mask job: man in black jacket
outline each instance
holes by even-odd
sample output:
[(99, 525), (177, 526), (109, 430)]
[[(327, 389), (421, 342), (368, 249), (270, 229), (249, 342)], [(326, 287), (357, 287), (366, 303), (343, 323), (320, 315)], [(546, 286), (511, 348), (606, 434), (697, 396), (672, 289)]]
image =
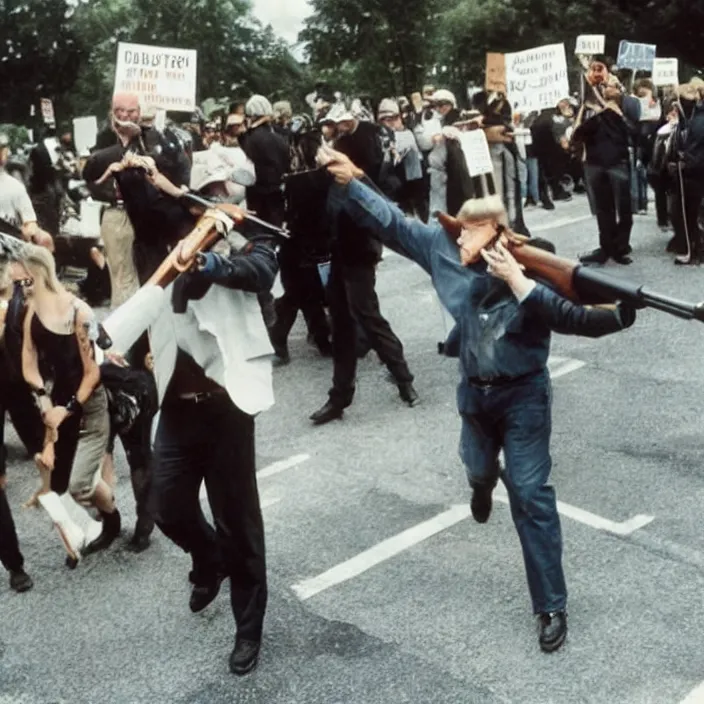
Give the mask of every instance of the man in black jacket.
[[(573, 143), (585, 147), (585, 177), (592, 193), (599, 230), (599, 248), (579, 259), (585, 264), (604, 264), (610, 258), (623, 266), (632, 263), (630, 240), (632, 225), (631, 172), (629, 146), (640, 116), (631, 111), (633, 102), (626, 99), (622, 88), (615, 76), (606, 74), (606, 80), (599, 85), (589, 86), (590, 92), (577, 118), (572, 138)], [(590, 70), (606, 68), (608, 61), (603, 57), (597, 56), (591, 61)]]
[[(380, 312), (378, 299), (375, 289), (375, 269), (381, 258), (382, 247), (378, 240), (340, 209), (330, 213), (332, 230), (331, 265), (328, 287), (328, 296), (333, 328), (332, 342), (334, 367), (333, 382), (328, 401), (309, 417), (317, 426), (342, 417), (344, 409), (352, 403), (355, 391), (357, 356), (355, 322), (360, 326), (370, 345), (390, 371), (399, 389), (400, 398), (413, 408), (420, 400), (412, 384), (414, 378), (407, 365), (402, 344)], [(358, 120), (341, 105), (335, 105), (324, 120), (336, 130), (335, 147), (363, 169), (378, 187), (383, 157), (378, 128), (375, 124)]]

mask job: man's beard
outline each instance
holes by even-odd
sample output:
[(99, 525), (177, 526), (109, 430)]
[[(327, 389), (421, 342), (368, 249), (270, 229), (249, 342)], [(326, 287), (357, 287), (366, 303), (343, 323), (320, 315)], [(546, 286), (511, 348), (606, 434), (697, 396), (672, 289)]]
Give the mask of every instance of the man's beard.
[(121, 135), (132, 138), (138, 136), (141, 132), (141, 128), (139, 124), (131, 121), (122, 121), (113, 116), (112, 120), (114, 131)]

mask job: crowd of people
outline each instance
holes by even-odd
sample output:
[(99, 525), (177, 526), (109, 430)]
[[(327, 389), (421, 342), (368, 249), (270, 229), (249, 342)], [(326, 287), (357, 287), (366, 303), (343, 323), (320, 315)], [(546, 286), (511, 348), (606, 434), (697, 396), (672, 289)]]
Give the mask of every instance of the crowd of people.
[[(255, 478), (254, 418), (273, 404), (272, 367), (292, 363), (287, 339), (300, 310), (312, 345), (332, 362), (332, 384), (326, 401), (309, 418), (318, 426), (341, 418), (355, 396), (358, 359), (373, 351), (387, 367), (402, 403), (413, 408), (420, 400), (401, 342), (383, 315), (375, 287), (384, 244), (412, 259), (431, 275), (440, 303), (456, 326), (439, 350), (460, 359), (461, 378), (458, 406), (462, 421), (461, 453), (470, 478), (473, 517), (486, 523), (500, 472), (508, 490), (544, 651), (557, 650), (567, 637), (566, 592), (561, 562), (562, 543), (554, 490), (549, 486), (550, 382), (546, 367), (551, 331), (597, 337), (631, 327), (636, 314), (623, 304), (609, 311), (581, 308), (526, 277), (500, 237), (508, 231), (530, 238), (525, 209), (586, 197), (599, 225), (599, 247), (581, 258), (584, 264), (630, 263), (633, 215), (648, 210), (648, 184), (654, 189), (658, 225), (675, 230), (667, 246), (678, 264), (699, 264), (702, 253), (699, 211), (704, 190), (704, 85), (692, 81), (660, 97), (650, 81), (639, 80), (627, 91), (606, 57), (594, 56), (578, 93), (539, 113), (515, 115), (505, 94), (476, 91), (464, 110), (451, 90), (429, 86), (408, 97), (347, 101), (321, 84), (307, 99), (311, 111), (294, 115), (290, 104), (255, 95), (217, 115), (194, 114), (192, 121), (155, 128), (155, 115), (130, 94), (114, 95), (108, 124), (90, 154), (74, 156), (69, 138), (42, 142), (31, 151), (28, 181), (10, 174), (8, 140), (0, 143), (0, 203), (3, 333), (0, 402), (37, 467), (40, 485), (26, 505), (43, 505), (56, 524), (72, 568), (84, 557), (110, 548), (123, 527), (114, 494), (113, 445), (119, 436), (129, 463), (138, 515), (130, 549), (146, 551), (155, 526), (192, 557), (190, 609), (206, 609), (227, 577), (237, 629), (230, 665), (234, 674), (247, 674), (257, 663), (267, 601), (264, 531)], [(67, 170), (83, 182), (93, 200), (102, 204), (100, 240), (90, 252), (87, 275), (76, 292), (59, 279), (54, 255)], [(130, 349), (106, 351), (105, 332), (89, 304), (119, 308), (154, 280), (169, 289), (169, 308)], [(31, 589), (4, 489), (5, 446), (0, 467), (0, 556), (16, 592)], [(490, 179), (471, 178), (460, 135), (473, 129), (484, 132), (494, 171)], [(209, 216), (226, 224), (229, 235), (215, 247), (188, 258), (179, 243)], [(66, 495), (89, 510), (100, 526), (95, 536), (77, 528), (62, 503)], [(160, 281), (164, 259), (184, 255), (173, 283)], [(215, 528), (206, 521), (197, 497), (201, 480), (206, 482)], [(449, 236), (439, 214), (455, 217), (459, 228)], [(271, 290), (278, 272), (285, 293), (275, 300)], [(506, 467), (499, 467), (498, 452), (504, 448)]]

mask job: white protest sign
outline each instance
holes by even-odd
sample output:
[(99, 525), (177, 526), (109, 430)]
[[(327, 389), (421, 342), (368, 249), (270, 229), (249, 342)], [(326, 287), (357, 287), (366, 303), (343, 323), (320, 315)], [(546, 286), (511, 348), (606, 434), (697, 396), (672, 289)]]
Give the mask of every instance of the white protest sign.
[(55, 116), (53, 104), (50, 99), (42, 98), (40, 101), (42, 115), (44, 123), (48, 125), (55, 124)]
[(605, 35), (581, 35), (577, 37), (575, 51), (575, 55), (582, 55), (591, 56), (604, 53), (605, 45)]
[(656, 45), (634, 43), (622, 40), (619, 45), (617, 64), (620, 68), (627, 68), (636, 71), (640, 70), (645, 71), (652, 71), (654, 61), (656, 54)]
[(197, 56), (196, 50), (189, 50), (123, 43), (119, 42), (118, 47), (114, 93), (131, 93), (139, 96), (141, 104), (146, 108), (176, 111), (193, 111), (196, 106)]
[(678, 58), (655, 58), (653, 62), (652, 75), (652, 81), (655, 86), (667, 86), (679, 84), (678, 71)]
[(466, 132), (462, 132), (459, 139), (462, 150), (464, 154), (470, 177), (475, 177), (487, 174), (493, 174), (493, 165), (487, 140), (483, 130), (479, 129), (475, 129)]
[(569, 95), (569, 88), (566, 57), (564, 44), (553, 44), (515, 53), (505, 54), (507, 94), (514, 111), (524, 114), (556, 106), (559, 101)]
[(88, 116), (73, 118), (74, 135), (74, 142), (78, 156), (87, 156), (91, 148), (95, 146), (97, 141), (98, 125), (96, 116)]

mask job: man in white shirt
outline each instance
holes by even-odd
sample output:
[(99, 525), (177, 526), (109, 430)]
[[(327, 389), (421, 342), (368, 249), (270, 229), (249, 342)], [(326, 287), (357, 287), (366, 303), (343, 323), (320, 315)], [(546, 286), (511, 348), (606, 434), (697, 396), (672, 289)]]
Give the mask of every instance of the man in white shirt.
[(17, 236), (41, 246), (47, 247), (50, 251), (54, 250), (53, 240), (50, 234), (39, 228), (35, 211), (25, 187), (21, 182), (6, 172), (5, 168), (10, 154), (9, 141), (6, 135), (0, 133), (0, 229), (10, 234)]

